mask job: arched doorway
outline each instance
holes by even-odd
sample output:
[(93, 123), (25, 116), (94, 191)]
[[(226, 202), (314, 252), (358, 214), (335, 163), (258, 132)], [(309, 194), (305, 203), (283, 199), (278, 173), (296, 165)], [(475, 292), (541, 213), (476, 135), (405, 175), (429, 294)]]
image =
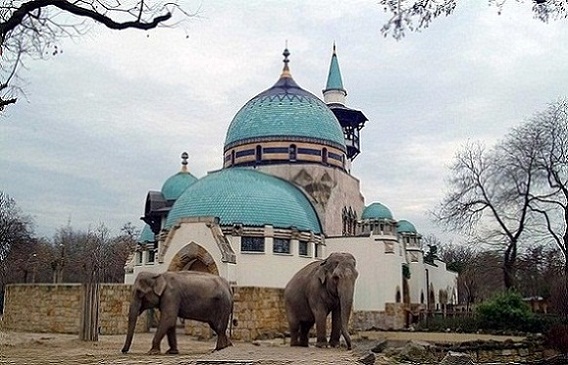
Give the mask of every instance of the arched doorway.
[(211, 256), (206, 249), (194, 242), (191, 242), (182, 248), (173, 258), (168, 268), (168, 271), (180, 271), (184, 270), (206, 272), (219, 275), (219, 271), (212, 256)]

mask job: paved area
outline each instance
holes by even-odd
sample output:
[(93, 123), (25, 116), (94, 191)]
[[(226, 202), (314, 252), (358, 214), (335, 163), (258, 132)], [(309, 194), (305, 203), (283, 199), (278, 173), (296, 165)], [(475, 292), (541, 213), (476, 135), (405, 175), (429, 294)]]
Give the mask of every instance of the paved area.
[[(173, 364), (196, 365), (231, 364), (272, 364), (276, 365), (293, 364), (354, 364), (368, 349), (368, 345), (379, 339), (385, 339), (396, 341), (418, 340), (436, 342), (461, 342), (479, 338), (488, 339), (487, 335), (424, 333), (410, 332), (364, 332), (354, 337), (354, 349), (348, 352), (346, 348), (322, 349), (313, 347), (305, 348), (291, 347), (281, 339), (262, 341), (251, 343), (235, 342), (232, 347), (216, 352), (211, 351), (215, 344), (214, 340), (198, 341), (191, 337), (183, 335), (178, 336), (180, 355), (162, 355), (150, 356), (145, 354), (150, 348), (152, 333), (135, 334), (130, 352), (125, 355), (120, 352), (125, 336), (101, 336), (98, 342), (81, 342), (76, 335), (0, 332), (0, 364), (58, 364), (62, 365), (73, 364)], [(392, 360), (379, 356), (374, 364), (395, 364)], [(503, 340), (509, 337), (501, 337), (490, 336), (491, 339)], [(162, 351), (168, 350), (165, 339), (162, 344)]]

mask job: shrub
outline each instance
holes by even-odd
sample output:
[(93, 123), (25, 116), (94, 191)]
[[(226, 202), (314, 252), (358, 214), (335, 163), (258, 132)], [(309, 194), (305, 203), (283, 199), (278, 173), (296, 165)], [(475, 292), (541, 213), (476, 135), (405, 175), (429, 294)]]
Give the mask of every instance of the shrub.
[(528, 304), (524, 302), (521, 296), (517, 292), (508, 291), (497, 295), (476, 307), (476, 315), (480, 326), (487, 330), (524, 330), (531, 326), (533, 319), (533, 315)]
[(475, 333), (479, 327), (477, 319), (472, 316), (462, 316), (450, 317), (434, 316), (425, 319), (417, 324), (415, 329), (419, 331), (444, 332), (448, 330), (452, 332), (467, 333)]

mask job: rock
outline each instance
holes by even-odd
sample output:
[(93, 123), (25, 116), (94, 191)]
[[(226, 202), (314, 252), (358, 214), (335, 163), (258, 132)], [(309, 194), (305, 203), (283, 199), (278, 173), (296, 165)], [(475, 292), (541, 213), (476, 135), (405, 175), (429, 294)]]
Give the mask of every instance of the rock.
[(371, 347), (371, 352), (376, 353), (381, 353), (386, 349), (388, 344), (387, 340), (380, 340), (372, 349)]
[(376, 356), (372, 353), (369, 353), (369, 354), (363, 357), (358, 360), (357, 361), (366, 365), (374, 365)]
[(449, 351), (447, 355), (443, 358), (439, 365), (472, 365), (474, 364), (473, 360), (470, 355), (463, 353)]
[(434, 347), (431, 343), (426, 342), (422, 341), (409, 341), (400, 351), (399, 357), (403, 360), (416, 361), (425, 360), (429, 360), (434, 357), (430, 350)]

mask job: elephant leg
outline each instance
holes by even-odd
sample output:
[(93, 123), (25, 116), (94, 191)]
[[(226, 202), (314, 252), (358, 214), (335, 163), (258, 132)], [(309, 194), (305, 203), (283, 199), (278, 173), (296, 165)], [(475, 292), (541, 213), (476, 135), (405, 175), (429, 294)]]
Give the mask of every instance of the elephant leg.
[(313, 321), (303, 321), (301, 322), (300, 323), (300, 327), (299, 342), (298, 346), (307, 347), (308, 347), (309, 343), (309, 332), (312, 327), (313, 327), (314, 323)]
[(326, 329), (327, 311), (320, 310), (315, 313), (316, 325), (316, 336), (317, 338), (316, 343), (316, 347), (327, 347), (326, 333)]
[(178, 348), (177, 347), (176, 328), (175, 326), (168, 329), (167, 334), (168, 343), (169, 347), (168, 351), (166, 351), (166, 354), (179, 354)]
[[(221, 320), (220, 323), (216, 323), (210, 322), (209, 323), (210, 328), (216, 333), (217, 337), (216, 346), (214, 350), (214, 351), (218, 351), (230, 346), (232, 346), (232, 344), (226, 334), (226, 328), (227, 326), (223, 320)], [(227, 320), (228, 322), (228, 317)]]
[(162, 340), (172, 327), (175, 332), (175, 323), (176, 317), (172, 317), (173, 320), (169, 318), (163, 313), (161, 313), (161, 317), (155, 334), (152, 343), (152, 347), (148, 353), (149, 354), (161, 354), (160, 345)]
[(331, 331), (330, 339), (328, 344), (332, 347), (338, 347), (340, 343), (341, 327), (341, 313), (339, 309), (339, 308), (332, 310)]
[(298, 321), (295, 321), (289, 320), (290, 338), (290, 345), (293, 346), (299, 346), (299, 342), (300, 324)]

